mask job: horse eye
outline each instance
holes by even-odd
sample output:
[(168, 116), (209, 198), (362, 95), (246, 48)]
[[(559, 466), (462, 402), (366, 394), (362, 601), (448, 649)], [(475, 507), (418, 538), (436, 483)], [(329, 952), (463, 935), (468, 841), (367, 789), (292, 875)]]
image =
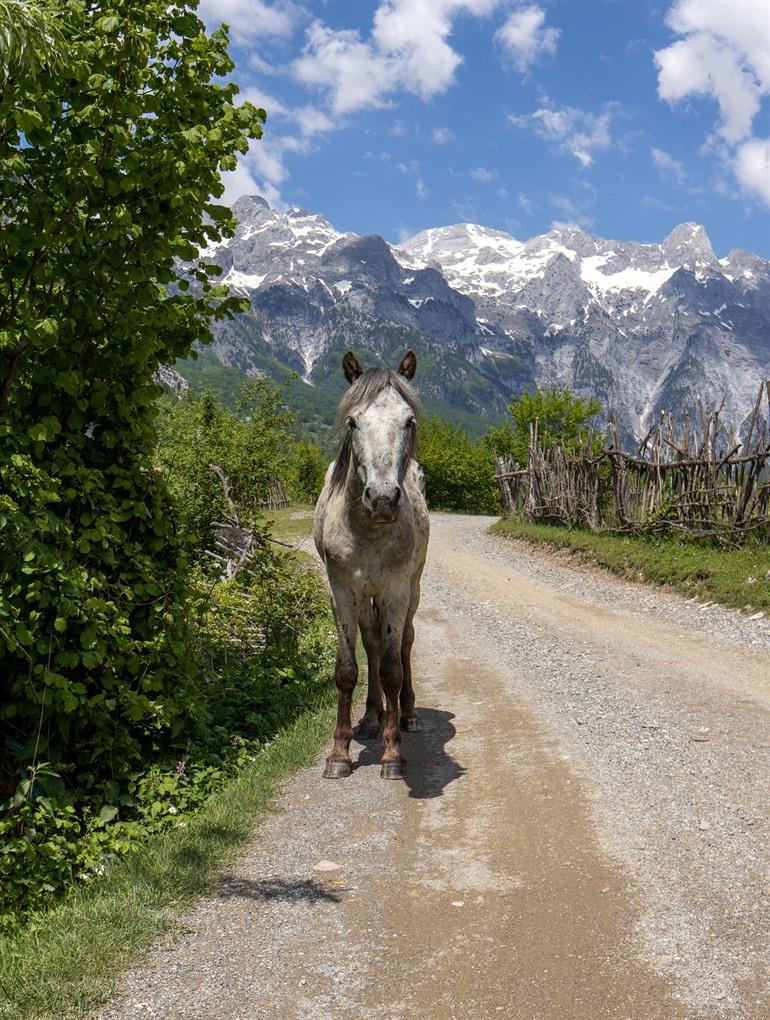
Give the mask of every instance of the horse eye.
[(416, 419), (413, 417), (411, 417), (407, 420), (406, 427), (412, 427), (416, 426)]
[(349, 418), (348, 421), (348, 426), (350, 430), (357, 428), (356, 422), (353, 418)]

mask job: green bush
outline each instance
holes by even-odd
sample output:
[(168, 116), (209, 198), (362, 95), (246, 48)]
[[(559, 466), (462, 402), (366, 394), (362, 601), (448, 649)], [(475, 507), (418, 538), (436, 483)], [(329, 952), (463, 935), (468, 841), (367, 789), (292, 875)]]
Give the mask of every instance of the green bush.
[(104, 872), (115, 858), (136, 849), (153, 832), (182, 823), (215, 790), (252, 760), (256, 752), (302, 712), (316, 707), (333, 686), (334, 631), (326, 592), (319, 575), (288, 555), (272, 550), (263, 531), (263, 544), (246, 569), (229, 581), (220, 581), (201, 565), (196, 571), (187, 608), (193, 621), (201, 725), (186, 731), (174, 756), (157, 752), (147, 765), (109, 777), (96, 772), (85, 786), (67, 763), (30, 768), (0, 813), (0, 929), (12, 927), (29, 914), (44, 908), (76, 882), (90, 881)]
[(257, 514), (277, 482), (284, 490), (290, 487), (293, 456), (293, 442), (287, 430), (293, 416), (284, 408), (280, 389), (262, 380), (254, 380), (242, 390), (236, 402), (237, 411), (229, 411), (217, 402), (210, 390), (197, 394), (188, 392), (181, 399), (165, 398), (159, 418), (156, 464), (166, 480), (173, 501), (175, 526), (182, 534), (192, 535), (196, 551), (212, 543), (212, 527), (227, 511), (228, 505), (221, 481), (212, 469), (212, 463), (221, 468), (227, 479), (230, 498), (247, 517)]
[(0, 925), (7, 926), (45, 905), (74, 882), (88, 881), (156, 828), (173, 825), (237, 770), (302, 708), (315, 704), (329, 680), (330, 616), (319, 581), (273, 551), (255, 518), (262, 546), (247, 570), (225, 583), (197, 555), (206, 545), (223, 496), (206, 458), (220, 458), (245, 519), (250, 520), (268, 478), (288, 476), (290, 449), (278, 393), (256, 382), (236, 419), (205, 397), (159, 411), (155, 371), (210, 340), (210, 320), (240, 311), (245, 303), (210, 282), (219, 269), (195, 263), (199, 249), (235, 232), (231, 211), (211, 201), (223, 191), (220, 176), (261, 132), (265, 112), (237, 102), (224, 30), (207, 37), (202, 23), (185, 2), (44, 0), (36, 8), (48, 45), (28, 59), (17, 32), (0, 58), (0, 626)]
[(57, 28), (58, 55), (29, 64), (11, 47), (12, 66), (0, 62), (0, 447), (0, 733), (0, 783), (5, 789), (31, 761), (66, 762), (65, 781), (87, 788), (104, 776), (136, 765), (202, 722), (202, 707), (191, 646), (186, 555), (175, 528), (164, 480), (153, 469), (156, 369), (210, 340), (209, 321), (240, 309), (244, 304), (210, 283), (211, 267), (193, 265), (190, 279), (178, 279), (179, 260), (195, 260), (200, 247), (234, 233), (231, 211), (210, 201), (222, 192), (220, 170), (234, 168), (236, 155), (260, 134), (265, 112), (235, 101), (237, 86), (220, 82), (233, 68), (224, 31), (207, 38), (203, 24), (185, 4), (154, 0), (84, 4), (78, 0), (45, 0), (38, 8)]
[(537, 422), (539, 441), (543, 447), (555, 442), (563, 445), (568, 449), (577, 449), (596, 434), (589, 424), (589, 419), (601, 412), (601, 404), (594, 398), (585, 398), (575, 395), (567, 388), (550, 389), (537, 387), (533, 392), (525, 391), (512, 399), (509, 408), (510, 417), (500, 426), (491, 429), (487, 436), (487, 441), (496, 454), (507, 457), (523, 467), (527, 466), (530, 434), (530, 426)]
[(294, 445), (289, 468), (290, 486), (293, 498), (301, 502), (315, 503), (323, 487), (327, 468), (330, 460), (315, 443), (307, 440), (299, 440)]
[(428, 506), (432, 508), (479, 514), (494, 514), (500, 511), (499, 493), (494, 477), (494, 459), (490, 448), (483, 442), (472, 442), (462, 425), (445, 422), (436, 417), (429, 417), (421, 424), (418, 457), (425, 475)]

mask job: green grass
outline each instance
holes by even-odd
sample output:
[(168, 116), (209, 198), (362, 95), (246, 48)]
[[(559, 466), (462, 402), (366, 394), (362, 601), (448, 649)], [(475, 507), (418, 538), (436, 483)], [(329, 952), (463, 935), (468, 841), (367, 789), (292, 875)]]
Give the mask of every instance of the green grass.
[(656, 540), (636, 537), (597, 534), (547, 525), (532, 524), (506, 519), (492, 526), (491, 532), (573, 551), (581, 561), (600, 565), (631, 579), (669, 585), (690, 596), (750, 611), (770, 610), (770, 550), (767, 545), (749, 545), (739, 548), (720, 548), (707, 543), (669, 538)]
[(286, 507), (276, 510), (265, 510), (265, 517), (272, 523), (271, 534), (282, 541), (293, 542), (298, 542), (306, 538), (311, 538), (313, 531), (313, 507), (308, 504), (293, 503)]
[(116, 976), (138, 958), (191, 902), (210, 887), (217, 870), (231, 861), (237, 848), (249, 836), (258, 820), (272, 809), (280, 780), (299, 768), (311, 763), (332, 731), (337, 697), (330, 695), (321, 707), (300, 717), (291, 727), (281, 732), (246, 771), (208, 801), (186, 824), (151, 839), (135, 854), (117, 863), (107, 876), (71, 894), (65, 901), (45, 914), (37, 925), (29, 924), (18, 933), (0, 938), (0, 1016), (5, 1020), (61, 1020), (83, 1017), (105, 999)]

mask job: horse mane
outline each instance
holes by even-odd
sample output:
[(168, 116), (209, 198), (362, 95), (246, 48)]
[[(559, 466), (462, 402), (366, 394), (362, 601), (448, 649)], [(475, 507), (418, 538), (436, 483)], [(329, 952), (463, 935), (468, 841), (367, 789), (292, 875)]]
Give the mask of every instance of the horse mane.
[[(421, 411), (417, 395), (404, 377), (386, 367), (378, 366), (367, 369), (353, 382), (340, 401), (335, 420), (336, 429), (345, 431), (338, 453), (330, 482), (330, 492), (343, 488), (346, 483), (352, 451), (352, 434), (350, 429), (346, 427), (348, 421), (355, 413), (368, 407), (380, 393), (389, 387), (394, 388), (409, 406), (415, 418), (419, 420)], [(405, 459), (405, 469), (414, 453), (416, 442), (416, 429), (413, 433), (412, 445)]]

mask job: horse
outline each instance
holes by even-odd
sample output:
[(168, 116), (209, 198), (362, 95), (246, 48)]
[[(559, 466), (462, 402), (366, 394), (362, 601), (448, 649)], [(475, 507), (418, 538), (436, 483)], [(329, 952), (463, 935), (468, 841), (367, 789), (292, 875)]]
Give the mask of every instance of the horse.
[(327, 758), (323, 776), (331, 780), (351, 775), (350, 755), (352, 694), (358, 679), (356, 643), (359, 627), (368, 662), (368, 691), (365, 711), (356, 732), (363, 739), (376, 737), (383, 722), (383, 693), (385, 701), (381, 778), (405, 779), (407, 762), (401, 755), (401, 730), (419, 732), (411, 670), (411, 652), (414, 639), (413, 619), (420, 599), (420, 582), (428, 547), (429, 525), (422, 472), (415, 458), (420, 404), (410, 384), (416, 370), (416, 355), (408, 350), (395, 372), (382, 366), (363, 370), (351, 350), (344, 355), (342, 367), (349, 386), (338, 407), (336, 423), (343, 436), (337, 457), (330, 465), (314, 514), (314, 540), (328, 576), (338, 638), (335, 677), (338, 694), (338, 711), (332, 751)]

